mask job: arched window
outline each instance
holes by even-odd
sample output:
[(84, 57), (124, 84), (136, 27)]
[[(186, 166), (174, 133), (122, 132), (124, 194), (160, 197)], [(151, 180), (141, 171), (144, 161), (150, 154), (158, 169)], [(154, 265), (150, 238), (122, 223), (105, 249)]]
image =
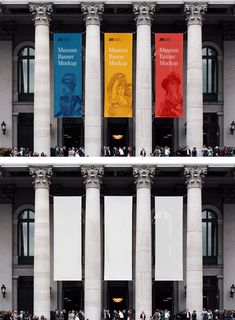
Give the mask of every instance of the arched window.
[(202, 211), (202, 222), (203, 244), (203, 260), (204, 264), (217, 264), (218, 241), (218, 230), (217, 217), (215, 213), (211, 210), (206, 209)]
[(34, 48), (30, 47), (24, 47), (19, 51), (18, 60), (18, 100), (21, 101), (33, 101), (34, 87), (34, 60), (35, 52)]
[(19, 258), (18, 263), (21, 264), (29, 264), (33, 263), (34, 249), (34, 221), (35, 215), (33, 211), (31, 210), (24, 210), (19, 214), (18, 219), (18, 256)]
[(203, 67), (203, 100), (206, 101), (217, 101), (218, 89), (218, 54), (216, 50), (214, 48), (210, 47), (205, 47), (202, 49)]

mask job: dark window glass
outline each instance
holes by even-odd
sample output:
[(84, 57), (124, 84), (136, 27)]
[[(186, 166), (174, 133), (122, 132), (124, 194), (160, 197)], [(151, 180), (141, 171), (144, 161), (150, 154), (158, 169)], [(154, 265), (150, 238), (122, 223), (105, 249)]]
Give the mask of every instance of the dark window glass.
[(205, 209), (207, 210), (203, 210), (202, 215), (202, 223), (203, 243), (203, 259), (205, 264), (217, 264), (217, 255), (218, 247), (217, 249), (218, 239), (218, 232), (217, 217), (216, 215), (213, 211)]
[(18, 219), (18, 251), (19, 263), (22, 264), (32, 263), (34, 254), (34, 212), (30, 210), (25, 210), (19, 214)]
[(30, 47), (25, 47), (19, 52), (18, 61), (18, 93), (19, 101), (33, 101), (34, 87), (34, 49)]
[(202, 49), (203, 65), (203, 95), (204, 101), (217, 101), (218, 87), (218, 55), (216, 50), (210, 47), (205, 47)]

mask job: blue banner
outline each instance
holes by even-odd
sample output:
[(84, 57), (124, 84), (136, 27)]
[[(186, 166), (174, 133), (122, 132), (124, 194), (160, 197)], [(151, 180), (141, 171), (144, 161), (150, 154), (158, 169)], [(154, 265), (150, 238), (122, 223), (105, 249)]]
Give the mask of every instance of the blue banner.
[(82, 116), (82, 34), (68, 33), (58, 33), (54, 35), (54, 117), (75, 118)]

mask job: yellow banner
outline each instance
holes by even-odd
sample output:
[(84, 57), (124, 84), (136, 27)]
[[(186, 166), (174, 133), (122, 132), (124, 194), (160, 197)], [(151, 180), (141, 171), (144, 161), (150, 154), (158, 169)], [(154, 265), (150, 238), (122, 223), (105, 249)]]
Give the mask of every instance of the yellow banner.
[(104, 113), (104, 117), (110, 117), (114, 118), (125, 117), (132, 117), (132, 33), (106, 33), (105, 36), (105, 94)]

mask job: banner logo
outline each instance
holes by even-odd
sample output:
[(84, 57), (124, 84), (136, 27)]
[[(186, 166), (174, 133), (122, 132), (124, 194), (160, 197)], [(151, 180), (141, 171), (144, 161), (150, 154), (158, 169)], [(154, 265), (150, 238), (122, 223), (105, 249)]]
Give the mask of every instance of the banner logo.
[(81, 54), (82, 42), (82, 34), (68, 34), (70, 33), (63, 34), (54, 34), (54, 116), (56, 117), (73, 118), (82, 116), (82, 58)]
[(155, 77), (156, 89), (156, 99), (155, 113), (156, 117), (171, 118), (179, 118), (183, 116), (183, 47), (183, 34), (167, 34), (156, 34), (155, 37), (156, 63), (156, 73)]

